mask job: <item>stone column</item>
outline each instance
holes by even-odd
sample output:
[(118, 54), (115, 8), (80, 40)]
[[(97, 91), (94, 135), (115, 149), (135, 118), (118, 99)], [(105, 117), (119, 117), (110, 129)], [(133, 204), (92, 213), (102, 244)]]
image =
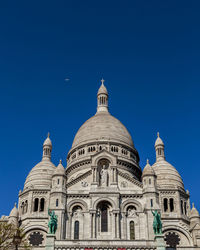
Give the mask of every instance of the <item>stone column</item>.
[(96, 238), (96, 215), (97, 214), (93, 213), (93, 238)]
[(116, 186), (117, 184), (117, 175), (116, 166), (110, 166), (111, 168), (111, 182), (110, 183), (113, 187), (113, 185)]
[(124, 211), (122, 214), (122, 226), (121, 224), (122, 232), (122, 239), (128, 239), (127, 236), (127, 219), (126, 214)]
[(72, 213), (68, 213), (68, 217), (67, 228), (67, 237), (66, 238), (70, 240), (71, 238), (71, 234), (72, 220)]
[(117, 234), (117, 238), (120, 238), (120, 233), (119, 220), (119, 211), (116, 215), (116, 220), (117, 218), (116, 222), (117, 224), (116, 223)]
[(91, 239), (96, 238), (96, 212), (97, 211), (94, 210), (90, 211), (90, 215), (91, 227)]
[(91, 185), (95, 186), (96, 188), (98, 185), (98, 180), (97, 176), (98, 178), (97, 167), (95, 166), (90, 167), (92, 168), (92, 181)]
[(91, 240), (93, 237), (93, 213), (90, 213), (91, 217), (90, 215), (91, 219), (90, 217), (91, 223)]
[(54, 234), (47, 234), (46, 237), (46, 241), (45, 250), (54, 250), (55, 246), (55, 240), (56, 238)]
[(119, 211), (114, 211), (113, 214), (114, 218), (114, 222), (115, 234), (115, 238), (119, 239)]

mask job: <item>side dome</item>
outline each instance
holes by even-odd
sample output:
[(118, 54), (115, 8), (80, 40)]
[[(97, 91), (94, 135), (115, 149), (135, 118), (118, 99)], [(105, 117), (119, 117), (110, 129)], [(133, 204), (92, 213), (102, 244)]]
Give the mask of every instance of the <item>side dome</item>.
[(175, 188), (179, 188), (184, 189), (184, 186), (183, 181), (180, 175), (176, 169), (169, 163), (167, 161), (163, 160), (164, 161), (158, 161), (152, 165), (153, 170), (154, 170), (157, 177), (157, 185), (162, 188), (166, 188), (170, 187)]
[(199, 218), (199, 213), (195, 207), (194, 208), (194, 204), (193, 202), (192, 207), (190, 214), (190, 218), (197, 218), (195, 217)]
[(49, 188), (51, 187), (52, 177), (56, 167), (51, 161), (51, 155), (52, 145), (51, 141), (49, 137), (49, 132), (46, 140), (44, 141), (43, 146), (43, 154), (42, 161), (40, 162), (34, 167), (32, 169), (29, 173), (27, 177), (24, 185), (24, 189), (31, 188)]
[(65, 175), (65, 170), (62, 164), (62, 161), (60, 160), (59, 164), (56, 168), (53, 175)]
[(28, 175), (25, 182), (24, 187), (24, 189), (33, 187), (36, 188), (49, 188), (51, 187), (52, 177), (56, 167), (52, 162), (48, 161), (42, 161), (39, 163), (34, 167), (32, 169)]
[(13, 208), (10, 213), (9, 217), (13, 217), (18, 218), (18, 210), (16, 206), (16, 202)]
[(143, 170), (142, 175), (142, 177), (147, 176), (155, 176), (155, 173), (153, 169), (149, 163), (149, 161), (147, 158), (147, 163)]
[(73, 148), (90, 142), (94, 142), (104, 140), (121, 143), (126, 145), (130, 147), (134, 147), (133, 141), (131, 137), (131, 136), (126, 128), (119, 120), (114, 117), (108, 112), (97, 112), (94, 116), (89, 119), (81, 126), (76, 135), (73, 142), (72, 147)]

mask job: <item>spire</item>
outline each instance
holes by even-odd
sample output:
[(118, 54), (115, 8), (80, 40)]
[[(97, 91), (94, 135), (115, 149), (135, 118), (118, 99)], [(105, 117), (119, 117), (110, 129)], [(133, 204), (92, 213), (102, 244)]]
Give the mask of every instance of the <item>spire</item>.
[(52, 144), (52, 143), (50, 139), (50, 134), (49, 131), (46, 139), (43, 144), (43, 155), (42, 160), (49, 160), (50, 162), (51, 158)]
[(164, 144), (161, 138), (160, 139), (159, 131), (157, 134), (157, 138), (155, 144), (156, 157), (156, 161), (160, 161), (165, 160), (164, 148)]
[(97, 112), (108, 112), (108, 93), (106, 87), (104, 85), (104, 81), (105, 81), (102, 77), (101, 84), (101, 85), (98, 91), (97, 96)]

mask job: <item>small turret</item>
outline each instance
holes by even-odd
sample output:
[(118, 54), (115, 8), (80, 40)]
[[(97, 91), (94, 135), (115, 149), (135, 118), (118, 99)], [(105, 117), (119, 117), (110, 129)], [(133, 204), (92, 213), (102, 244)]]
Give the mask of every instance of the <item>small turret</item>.
[(106, 87), (104, 85), (104, 79), (102, 79), (101, 82), (102, 83), (98, 91), (97, 96), (97, 112), (108, 112), (108, 93)]
[(52, 144), (52, 143), (50, 139), (50, 135), (48, 132), (48, 135), (46, 139), (43, 144), (43, 156), (42, 160), (49, 160), (50, 162), (51, 158)]
[(147, 158), (147, 162), (145, 167), (144, 168), (142, 175), (143, 189), (143, 193), (146, 198), (146, 207), (150, 209), (153, 208), (157, 208), (157, 198), (158, 194), (157, 193), (156, 182), (156, 178), (157, 178), (155, 173), (153, 169), (149, 163), (149, 161)]
[(196, 224), (200, 224), (200, 220), (199, 213), (195, 207), (193, 202), (192, 204), (192, 208), (190, 214), (190, 219), (191, 227), (192, 227)]
[(157, 138), (155, 144), (156, 157), (156, 161), (160, 161), (165, 160), (164, 148), (164, 144), (162, 140), (159, 135), (159, 131), (157, 134)]
[(15, 204), (13, 208), (10, 213), (9, 218), (9, 223), (10, 223), (16, 226), (17, 228), (18, 224), (18, 219), (19, 215), (17, 207), (15, 202)]

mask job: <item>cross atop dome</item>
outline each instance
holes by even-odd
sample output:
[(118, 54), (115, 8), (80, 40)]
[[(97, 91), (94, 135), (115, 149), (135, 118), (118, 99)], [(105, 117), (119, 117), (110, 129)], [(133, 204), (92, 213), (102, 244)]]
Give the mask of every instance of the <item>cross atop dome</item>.
[(101, 81), (102, 85), (103, 85), (105, 81), (102, 77)]
[(105, 80), (102, 77), (101, 81), (101, 85), (98, 91), (97, 96), (97, 104), (98, 102), (97, 109), (97, 113), (100, 112), (108, 112), (108, 93), (106, 87), (104, 85)]

